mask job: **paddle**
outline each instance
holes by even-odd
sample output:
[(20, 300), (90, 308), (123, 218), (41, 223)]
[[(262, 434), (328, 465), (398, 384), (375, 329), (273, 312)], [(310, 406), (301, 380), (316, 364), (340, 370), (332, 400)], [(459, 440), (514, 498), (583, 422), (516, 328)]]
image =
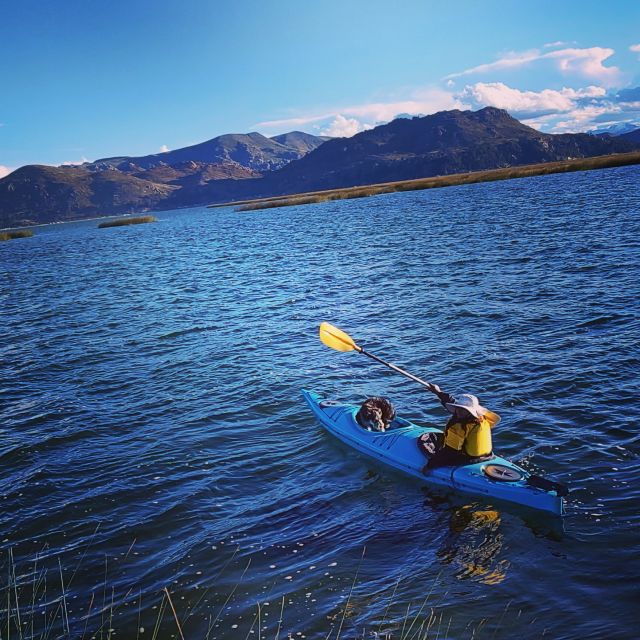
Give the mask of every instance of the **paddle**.
[[(425, 381), (418, 377), (405, 371), (399, 367), (382, 359), (377, 356), (366, 351), (354, 342), (354, 341), (348, 334), (327, 322), (323, 322), (320, 326), (319, 333), (320, 340), (327, 346), (338, 351), (345, 352), (354, 350), (365, 355), (423, 386), (436, 395), (442, 403), (444, 395), (446, 398), (448, 395), (440, 390), (438, 386), (432, 383)], [(500, 420), (500, 416), (489, 410), (484, 408), (484, 415), (494, 427)]]
[(358, 346), (348, 334), (327, 322), (323, 322), (320, 326), (319, 333), (320, 340), (327, 346), (335, 350), (343, 352), (354, 351), (361, 353), (425, 387), (434, 394), (438, 395), (440, 391), (438, 387), (417, 377), (395, 365), (384, 360), (375, 355), (365, 351), (362, 347)]
[[(324, 321), (320, 326), (319, 331), (320, 340), (328, 347), (341, 352), (356, 351), (388, 367), (406, 377), (420, 384), (439, 397), (442, 392), (436, 385), (425, 381), (382, 359), (366, 351), (361, 347), (345, 332)], [(547, 491), (555, 490), (558, 496), (563, 497), (569, 493), (569, 489), (563, 484), (535, 475), (528, 475), (527, 484)], [(485, 415), (494, 426), (501, 419), (497, 414), (485, 409)]]

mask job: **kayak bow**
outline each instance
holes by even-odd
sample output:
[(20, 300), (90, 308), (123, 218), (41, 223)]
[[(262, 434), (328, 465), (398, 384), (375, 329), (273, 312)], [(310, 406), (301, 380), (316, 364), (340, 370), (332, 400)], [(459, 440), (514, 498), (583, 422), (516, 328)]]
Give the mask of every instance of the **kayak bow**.
[(360, 453), (383, 463), (406, 475), (437, 487), (500, 500), (559, 515), (564, 515), (563, 486), (538, 478), (504, 458), (497, 456), (486, 462), (454, 467), (441, 467), (430, 470), (426, 476), (422, 471), (427, 460), (417, 445), (417, 439), (422, 433), (441, 432), (438, 428), (418, 426), (402, 418), (396, 417), (386, 432), (367, 431), (354, 420), (359, 407), (324, 400), (314, 392), (303, 390), (303, 396), (314, 414), (327, 431)]

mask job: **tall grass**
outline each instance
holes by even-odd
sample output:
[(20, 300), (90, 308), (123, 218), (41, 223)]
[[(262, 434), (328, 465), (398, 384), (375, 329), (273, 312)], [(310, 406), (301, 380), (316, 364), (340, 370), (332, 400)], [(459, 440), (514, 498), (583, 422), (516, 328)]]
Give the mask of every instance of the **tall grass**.
[(116, 227), (139, 224), (149, 223), (159, 221), (156, 217), (149, 215), (145, 216), (131, 217), (112, 220), (106, 221), (98, 224), (98, 228), (107, 228)]
[[(6, 581), (0, 585), (0, 639), (5, 640), (113, 640), (118, 637), (157, 640), (167, 638), (210, 640), (212, 632), (219, 637), (240, 638), (245, 634), (234, 624), (232, 632), (214, 631), (232, 602), (251, 565), (251, 558), (227, 593), (217, 593), (216, 611), (209, 615), (205, 630), (202, 626), (204, 598), (216, 585), (239, 551), (235, 551), (197, 600), (189, 605), (180, 603), (185, 599), (172, 597), (173, 589), (164, 587), (147, 598), (156, 614), (142, 609), (142, 590), (121, 583), (118, 594), (115, 587), (109, 585), (107, 559), (102, 582), (85, 595), (86, 606), (78, 604), (84, 597), (71, 589), (85, 554), (86, 550), (72, 571), (65, 572), (61, 558), (44, 554), (18, 566), (10, 547), (3, 570)], [(390, 596), (381, 621), (347, 626), (346, 622), (362, 604), (369, 602), (370, 596), (360, 590), (359, 601), (354, 603), (360, 570), (365, 559), (364, 549), (346, 597), (333, 616), (327, 616), (326, 629), (321, 632), (325, 640), (347, 640), (372, 637), (382, 640), (444, 640), (448, 638), (455, 615), (449, 615), (451, 604), (445, 604), (448, 594), (441, 583), (442, 573), (437, 574), (423, 601), (404, 605), (396, 601), (396, 593), (406, 580), (401, 578), (396, 583)], [(270, 627), (264, 626), (263, 603), (257, 601), (254, 615), (245, 621), (246, 639), (252, 636), (258, 640), (282, 640), (310, 633), (302, 629), (294, 636), (284, 621), (286, 595), (278, 602), (279, 616)], [(498, 638), (512, 601), (509, 601), (497, 620), (489, 618), (467, 621), (461, 636), (459, 620), (456, 638), (477, 638), (482, 629), (492, 630), (491, 638)], [(133, 605), (127, 629), (116, 629), (116, 618), (129, 605)], [(143, 617), (152, 624), (145, 630)], [(440, 593), (437, 599), (432, 600), (438, 586)], [(130, 627), (135, 621), (136, 627), (135, 637)]]

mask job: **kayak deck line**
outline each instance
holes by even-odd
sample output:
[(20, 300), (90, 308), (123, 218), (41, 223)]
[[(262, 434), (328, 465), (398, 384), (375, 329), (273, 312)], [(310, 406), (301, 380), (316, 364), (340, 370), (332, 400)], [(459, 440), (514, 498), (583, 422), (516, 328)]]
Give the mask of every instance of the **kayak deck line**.
[[(557, 490), (541, 488), (528, 483), (531, 474), (507, 459), (497, 456), (488, 461), (453, 467), (449, 466), (435, 468), (424, 474), (422, 470), (427, 460), (416, 444), (418, 436), (425, 433), (442, 433), (440, 429), (433, 427), (422, 427), (397, 416), (385, 433), (369, 431), (360, 426), (354, 419), (359, 407), (324, 400), (315, 392), (302, 390), (303, 395), (312, 412), (327, 431), (358, 452), (422, 482), (437, 487), (500, 500), (558, 515), (564, 515), (564, 500)], [(507, 467), (516, 480), (503, 480), (490, 477), (485, 469), (490, 465)], [(555, 485), (550, 481), (549, 486)]]

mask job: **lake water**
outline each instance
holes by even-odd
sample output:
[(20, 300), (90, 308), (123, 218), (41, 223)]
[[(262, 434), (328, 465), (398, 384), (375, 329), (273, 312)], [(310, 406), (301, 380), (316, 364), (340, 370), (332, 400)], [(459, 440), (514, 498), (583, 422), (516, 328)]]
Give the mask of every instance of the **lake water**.
[[(33, 238), (0, 244), (0, 509), (0, 629), (3, 637), (179, 638), (176, 615), (185, 638), (368, 638), (389, 632), (392, 638), (637, 638), (640, 439), (638, 427), (640, 256), (640, 168), (632, 167), (466, 186), (240, 214), (228, 209), (196, 209), (159, 213), (159, 223), (99, 230), (96, 221), (42, 227)], [(302, 386), (354, 404), (375, 393), (391, 397), (402, 415), (424, 424), (444, 425), (447, 417), (430, 393), (359, 355), (330, 351), (317, 340), (318, 324), (325, 319), (348, 331), (365, 347), (452, 392), (472, 392), (504, 418), (494, 434), (495, 450), (525, 467), (553, 477), (571, 486), (565, 522), (458, 495), (441, 495), (356, 456), (323, 431), (301, 399)]]

